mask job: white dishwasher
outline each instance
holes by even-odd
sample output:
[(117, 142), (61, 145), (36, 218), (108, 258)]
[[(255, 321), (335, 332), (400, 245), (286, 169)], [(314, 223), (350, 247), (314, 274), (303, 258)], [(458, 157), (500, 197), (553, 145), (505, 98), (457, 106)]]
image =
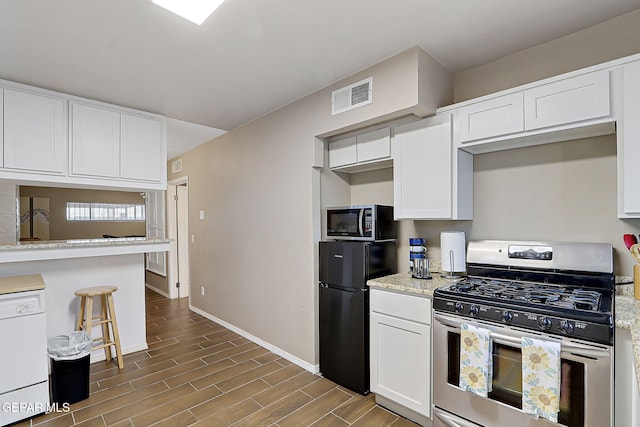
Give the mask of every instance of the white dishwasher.
[(45, 412), (49, 406), (48, 362), (45, 311), (45, 285), (40, 274), (34, 275), (0, 278), (0, 427)]

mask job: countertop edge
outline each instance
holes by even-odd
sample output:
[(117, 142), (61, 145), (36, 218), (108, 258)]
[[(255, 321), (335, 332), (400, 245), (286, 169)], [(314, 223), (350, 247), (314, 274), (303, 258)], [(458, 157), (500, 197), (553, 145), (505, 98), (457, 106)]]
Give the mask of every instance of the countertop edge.
[(164, 252), (170, 249), (170, 239), (152, 238), (123, 238), (121, 239), (84, 239), (17, 244), (0, 246), (0, 263), (4, 263), (74, 258), (78, 258), (99, 256), (122, 255), (151, 252)]

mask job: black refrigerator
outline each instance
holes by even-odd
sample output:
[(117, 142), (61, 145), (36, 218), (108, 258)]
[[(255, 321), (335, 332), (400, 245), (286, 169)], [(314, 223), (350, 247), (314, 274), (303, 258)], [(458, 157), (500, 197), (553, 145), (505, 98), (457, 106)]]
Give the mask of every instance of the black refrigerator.
[(367, 280), (397, 272), (397, 250), (395, 241), (366, 242), (344, 241), (322, 241), (319, 246), (320, 264), (319, 308), (319, 353), (320, 371), (324, 377), (340, 385), (362, 394), (367, 394), (369, 389), (369, 292), (366, 284)]

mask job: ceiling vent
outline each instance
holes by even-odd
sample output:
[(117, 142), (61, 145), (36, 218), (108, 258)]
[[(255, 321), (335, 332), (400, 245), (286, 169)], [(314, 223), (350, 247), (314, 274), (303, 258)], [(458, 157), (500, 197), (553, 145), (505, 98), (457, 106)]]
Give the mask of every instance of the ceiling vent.
[(182, 171), (182, 159), (178, 159), (172, 163), (172, 173), (174, 174)]
[(373, 77), (368, 78), (332, 92), (332, 115), (334, 115), (365, 105), (372, 103), (372, 83)]

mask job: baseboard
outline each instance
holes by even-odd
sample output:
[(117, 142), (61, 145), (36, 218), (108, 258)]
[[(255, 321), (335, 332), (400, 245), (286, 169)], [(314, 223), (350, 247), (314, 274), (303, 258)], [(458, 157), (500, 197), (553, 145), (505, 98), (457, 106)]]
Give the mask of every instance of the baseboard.
[(315, 374), (319, 374), (319, 365), (313, 365), (255, 336), (210, 314), (203, 311), (191, 305), (188, 307), (194, 312), (230, 330), (278, 355), (311, 373)]
[(151, 290), (169, 299), (171, 299), (171, 298), (167, 293), (156, 288), (146, 283), (145, 282), (145, 286)]
[[(122, 349), (122, 354), (124, 355), (141, 351), (144, 351), (148, 349), (147, 343), (146, 343), (128, 347)], [(106, 357), (104, 353), (104, 349), (101, 349), (92, 351), (90, 358), (90, 363), (100, 362), (106, 360)], [(112, 348), (112, 355), (115, 359), (115, 348)]]

